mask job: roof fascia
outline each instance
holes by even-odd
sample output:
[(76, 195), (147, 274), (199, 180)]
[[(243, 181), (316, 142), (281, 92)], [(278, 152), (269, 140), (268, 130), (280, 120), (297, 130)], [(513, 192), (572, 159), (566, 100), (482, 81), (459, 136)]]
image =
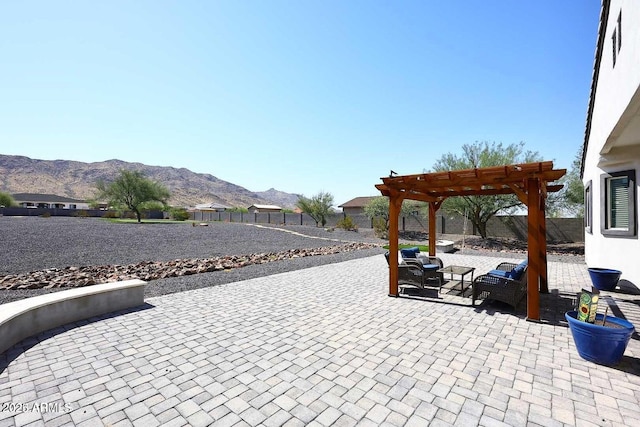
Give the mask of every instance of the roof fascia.
[(595, 102), (595, 98), (603, 49), (611, 1), (609, 0), (602, 0), (602, 4), (600, 18), (600, 22), (594, 62), (594, 67), (592, 75), (592, 81), (590, 91), (588, 110), (587, 114), (583, 147), (580, 172), (580, 178), (583, 179), (584, 175), (584, 167), (588, 146), (588, 141), (590, 137), (592, 116)]

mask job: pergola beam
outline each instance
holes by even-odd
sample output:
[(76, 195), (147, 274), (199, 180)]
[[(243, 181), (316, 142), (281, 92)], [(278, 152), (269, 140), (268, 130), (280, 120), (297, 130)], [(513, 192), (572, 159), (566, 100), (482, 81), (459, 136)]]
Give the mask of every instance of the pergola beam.
[[(522, 203), (526, 205), (526, 201), (523, 201), (522, 197), (526, 198), (526, 190), (521, 182), (517, 184), (509, 184), (503, 187), (495, 188), (488, 186), (477, 186), (472, 188), (468, 186), (449, 187), (445, 189), (425, 186), (425, 188), (419, 187), (415, 187), (410, 191), (401, 191), (396, 186), (390, 187), (383, 184), (376, 185), (376, 187), (383, 195), (387, 196), (390, 189), (405, 193), (405, 198), (414, 200), (418, 200), (427, 202), (436, 201), (440, 199), (455, 196), (467, 196), (480, 195), (484, 196), (491, 195), (499, 195), (516, 194)], [(560, 185), (548, 185), (545, 187), (545, 194), (559, 191), (564, 186)]]

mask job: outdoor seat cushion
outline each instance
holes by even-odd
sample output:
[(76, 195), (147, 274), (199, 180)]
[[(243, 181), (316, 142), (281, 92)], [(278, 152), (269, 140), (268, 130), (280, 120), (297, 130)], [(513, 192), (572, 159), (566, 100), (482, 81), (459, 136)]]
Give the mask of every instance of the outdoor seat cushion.
[(435, 264), (424, 264), (423, 267), (423, 269), (428, 270), (437, 270), (441, 267), (439, 265)]
[(413, 247), (409, 248), (401, 249), (400, 251), (403, 258), (416, 258), (416, 255), (420, 252), (418, 247)]
[(510, 278), (511, 278), (515, 280), (520, 280), (528, 264), (528, 260), (525, 260), (512, 269), (510, 273)]
[(528, 264), (527, 259), (519, 264), (510, 271), (498, 270), (489, 270), (488, 274), (495, 276), (513, 279), (514, 280), (520, 280)]
[(510, 271), (498, 270), (491, 270), (487, 273), (490, 275), (500, 277), (510, 278)]

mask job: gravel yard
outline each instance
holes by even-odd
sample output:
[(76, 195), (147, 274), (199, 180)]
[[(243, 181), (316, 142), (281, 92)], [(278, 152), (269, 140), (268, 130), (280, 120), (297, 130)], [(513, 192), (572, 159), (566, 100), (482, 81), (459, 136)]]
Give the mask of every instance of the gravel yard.
[[(166, 261), (188, 258), (205, 258), (228, 255), (243, 255), (268, 252), (277, 252), (289, 249), (306, 249), (339, 245), (345, 242), (361, 242), (384, 243), (369, 233), (348, 232), (341, 230), (329, 232), (322, 228), (297, 226), (275, 227), (234, 223), (212, 222), (205, 226), (193, 226), (189, 223), (146, 224), (116, 223), (94, 218), (36, 217), (0, 217), (0, 277), (8, 275), (69, 266), (124, 265), (144, 261)], [(383, 253), (382, 247), (328, 255), (311, 256), (209, 273), (155, 280), (146, 287), (146, 297), (155, 296), (253, 278)], [(0, 304), (53, 291), (45, 289), (0, 291)]]
[[(157, 224), (115, 223), (96, 218), (38, 217), (0, 217), (0, 282), (4, 276), (21, 274), (55, 268), (114, 265), (126, 265), (147, 261), (170, 261), (178, 259), (199, 259), (223, 256), (281, 252), (291, 249), (305, 249), (334, 247), (349, 242), (386, 244), (368, 229), (352, 232), (337, 229), (331, 232), (319, 227), (289, 225), (285, 227), (236, 223), (212, 222), (205, 226), (193, 226), (189, 223), (175, 223)], [(147, 297), (167, 294), (254, 278), (385, 253), (380, 247), (326, 255), (308, 256), (205, 273), (151, 280), (145, 291)], [(484, 241), (476, 237), (467, 236), (465, 245), (461, 253), (501, 257), (507, 256), (522, 259), (526, 256), (526, 242), (516, 242), (506, 239), (491, 239)], [(549, 259), (551, 261), (572, 262), (583, 260), (583, 245), (549, 245)], [(44, 289), (0, 290), (0, 304), (61, 289)], [(461, 236), (437, 236), (455, 241), (457, 250), (461, 249)], [(427, 236), (420, 235), (415, 243), (425, 243)], [(404, 238), (400, 240), (409, 243), (412, 239)]]

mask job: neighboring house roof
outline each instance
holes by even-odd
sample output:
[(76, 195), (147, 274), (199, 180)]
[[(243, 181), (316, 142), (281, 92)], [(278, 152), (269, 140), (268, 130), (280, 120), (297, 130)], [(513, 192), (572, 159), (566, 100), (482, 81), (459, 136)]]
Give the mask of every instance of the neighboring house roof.
[(218, 210), (229, 209), (229, 206), (213, 203), (206, 203), (202, 204), (197, 204), (195, 207), (196, 210)]
[(361, 208), (365, 206), (371, 202), (374, 199), (382, 196), (368, 196), (366, 197), (357, 197), (343, 204), (338, 206), (338, 207), (343, 208)]
[(587, 148), (591, 130), (591, 122), (594, 105), (600, 66), (605, 38), (608, 17), (610, 6), (610, 0), (603, 0), (601, 9), (599, 26), (597, 43), (594, 61), (594, 68), (592, 74), (592, 78), (586, 122), (584, 141), (583, 146), (580, 174), (581, 179), (584, 173), (584, 165), (587, 152)]
[(74, 203), (86, 203), (86, 201), (67, 197), (50, 194), (24, 193), (18, 193), (12, 195), (13, 199), (17, 202), (28, 201), (32, 202), (53, 203), (57, 202)]
[(281, 210), (282, 209), (280, 206), (274, 205), (269, 205), (256, 204), (252, 205), (248, 208), (267, 209), (277, 209)]

